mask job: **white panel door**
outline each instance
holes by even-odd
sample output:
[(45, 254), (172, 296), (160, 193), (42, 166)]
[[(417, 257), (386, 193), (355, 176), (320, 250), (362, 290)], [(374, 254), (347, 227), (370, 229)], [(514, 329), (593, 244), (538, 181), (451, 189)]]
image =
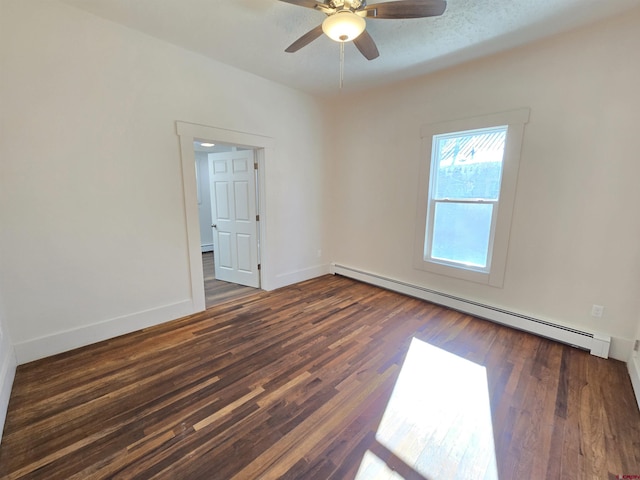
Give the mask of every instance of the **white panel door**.
[(213, 229), (215, 274), (216, 279), (258, 288), (259, 286), (257, 223), (256, 192), (254, 162), (254, 153), (251, 149), (231, 152), (209, 154), (209, 164), (211, 175), (212, 231)]

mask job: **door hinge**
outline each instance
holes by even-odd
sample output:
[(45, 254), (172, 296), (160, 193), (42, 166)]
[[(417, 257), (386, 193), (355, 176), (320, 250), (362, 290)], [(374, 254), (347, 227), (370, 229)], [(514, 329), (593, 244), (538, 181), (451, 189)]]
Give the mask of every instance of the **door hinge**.
[(256, 161), (254, 164), (254, 170), (258, 170), (258, 164)]
[(261, 270), (261, 264), (258, 264), (257, 269), (260, 270)]
[(258, 215), (256, 215), (256, 221), (260, 221), (260, 216)]

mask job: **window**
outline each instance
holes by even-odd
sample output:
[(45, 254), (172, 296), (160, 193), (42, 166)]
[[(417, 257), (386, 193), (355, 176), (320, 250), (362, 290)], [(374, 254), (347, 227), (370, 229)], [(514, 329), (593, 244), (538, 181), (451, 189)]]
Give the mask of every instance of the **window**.
[(438, 135), (433, 136), (431, 167), (431, 183), (429, 187), (429, 201), (427, 217), (427, 231), (424, 256), (426, 260), (479, 271), (487, 271), (494, 238), (495, 224), (493, 220), (498, 209), (504, 149), (508, 127), (501, 126), (495, 128)]
[(523, 128), (529, 117), (529, 109), (424, 126), (422, 132), (425, 156), (421, 170), (414, 265), (420, 269), (495, 286), (502, 286), (505, 266), (509, 232), (513, 207)]

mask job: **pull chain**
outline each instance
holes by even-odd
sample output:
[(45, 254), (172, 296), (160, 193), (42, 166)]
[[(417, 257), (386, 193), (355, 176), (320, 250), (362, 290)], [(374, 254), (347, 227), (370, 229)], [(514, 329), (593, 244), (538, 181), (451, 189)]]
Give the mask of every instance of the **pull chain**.
[(340, 42), (340, 77), (339, 88), (341, 89), (343, 88), (344, 74), (344, 42)]

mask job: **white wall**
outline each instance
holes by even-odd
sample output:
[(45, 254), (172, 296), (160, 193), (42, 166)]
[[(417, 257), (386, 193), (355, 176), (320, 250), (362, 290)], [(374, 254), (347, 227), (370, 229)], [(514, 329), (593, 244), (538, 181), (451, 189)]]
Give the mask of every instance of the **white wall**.
[[(333, 173), (332, 246), (336, 263), (551, 321), (613, 335), (611, 356), (627, 361), (640, 310), (640, 215), (636, 212), (640, 201), (638, 147), (640, 64), (635, 59), (640, 48), (640, 9), (617, 18), (516, 50), (477, 61), (419, 79), (339, 99), (333, 104), (332, 141)], [(519, 108), (531, 107), (531, 118), (525, 132), (504, 286), (495, 288), (415, 270), (412, 263), (419, 162), (429, 160), (421, 157), (420, 125)], [(591, 304), (605, 305), (603, 319), (590, 317)]]
[(0, 441), (2, 436), (2, 433), (6, 418), (6, 414), (16, 370), (16, 361), (13, 346), (8, 334), (6, 326), (2, 295), (0, 291)]
[(0, 287), (6, 302), (6, 320), (20, 363), (173, 318), (192, 312), (179, 143), (175, 124), (177, 120), (272, 137), (276, 143), (276, 155), (266, 167), (266, 209), (271, 285), (281, 285), (328, 269), (328, 257), (318, 258), (316, 252), (324, 247), (326, 173), (323, 161), (323, 106), (312, 97), (224, 65), (51, 0), (1, 0), (0, 61), (3, 68), (1, 89), (0, 192), (1, 245), (11, 254), (0, 258)]
[[(640, 172), (635, 145), (640, 67), (633, 59), (640, 46), (640, 11), (537, 44), (416, 80), (340, 99), (327, 111), (313, 98), (50, 0), (2, 0), (0, 50), (2, 70), (0, 122), (0, 245), (11, 254), (0, 257), (0, 288), (6, 301), (4, 318), (21, 362), (189, 313), (191, 304), (176, 119), (273, 137), (278, 153), (266, 170), (269, 260), (275, 286), (323, 272), (329, 260), (554, 321), (614, 335), (613, 356), (628, 359), (639, 311), (640, 217), (633, 212), (640, 195), (636, 182)], [(531, 122), (527, 124), (504, 288), (496, 289), (413, 270), (411, 263), (421, 124), (516, 108), (531, 107)], [(591, 303), (606, 305), (604, 318), (596, 320), (589, 315)], [(333, 127), (324, 135), (324, 113)], [(331, 154), (330, 174), (322, 159)], [(333, 198), (332, 211), (327, 213), (326, 198)], [(327, 226), (331, 226), (332, 243), (327, 242)]]
[(209, 177), (208, 152), (195, 152), (198, 187), (199, 200), (198, 208), (200, 224), (200, 239), (203, 252), (213, 250), (213, 233), (211, 225), (212, 221), (211, 208), (210, 182)]

